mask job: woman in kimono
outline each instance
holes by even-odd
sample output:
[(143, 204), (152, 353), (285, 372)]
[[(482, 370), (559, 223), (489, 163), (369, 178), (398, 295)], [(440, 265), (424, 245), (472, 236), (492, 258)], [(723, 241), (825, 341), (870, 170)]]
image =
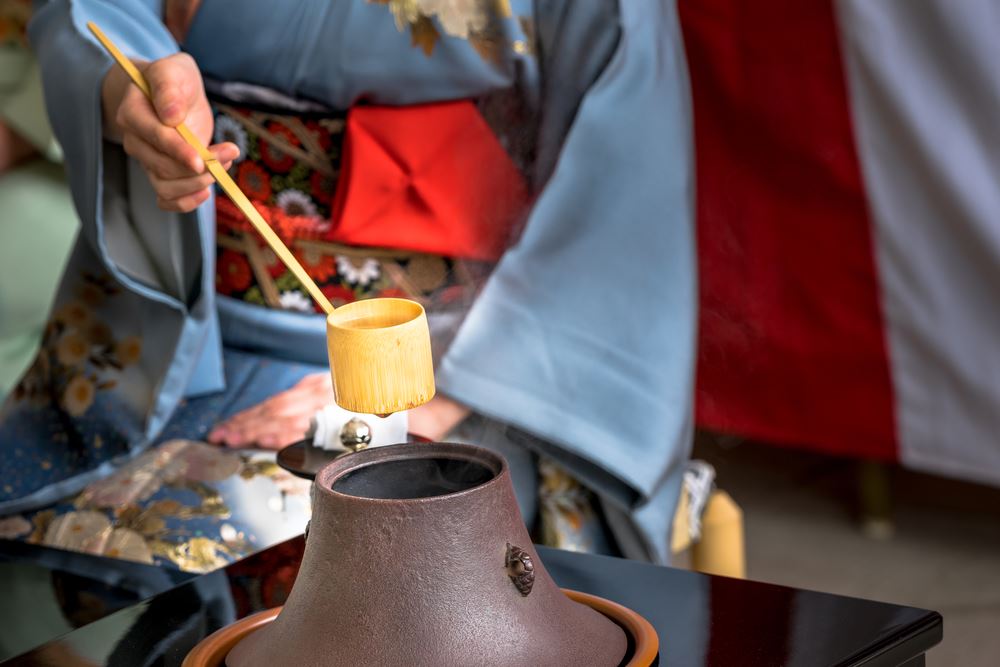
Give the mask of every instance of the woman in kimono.
[[(30, 33), (42, 65), (50, 114), (63, 146), (83, 232), (68, 268), (47, 342), (50, 355), (28, 375), (0, 430), (6, 479), (37, 463), (28, 481), (6, 491), (0, 508), (13, 513), (57, 501), (90, 484), (73, 502), (105, 519), (89, 518), (130, 546), (147, 520), (159, 527), (178, 501), (150, 501), (167, 486), (201, 493), (204, 513), (209, 483), (255, 476), (263, 464), (176, 438), (205, 438), (224, 444), (280, 446), (303, 435), (313, 411), (329, 401), (323, 318), (309, 312), (281, 267), (249, 241), (241, 222), (222, 198), (214, 202), (202, 164), (169, 127), (183, 121), (207, 141), (213, 134), (213, 113), (202, 88), (202, 74), (246, 108), (220, 107), (213, 151), (289, 239), (328, 294), (341, 301), (401, 291), (427, 302), (438, 340), (451, 340), (437, 361), (438, 398), (411, 414), (410, 428), (425, 435), (469, 440), (500, 451), (509, 458), (524, 517), (569, 516), (605, 524), (624, 555), (662, 563), (668, 561), (670, 526), (690, 443), (695, 310), (690, 122), (683, 51), (673, 3), (487, 0), (441, 3), (428, 0), (308, 0), (275, 11), (271, 2), (167, 2), (167, 30), (158, 3), (51, 0), (41, 3)], [(517, 217), (501, 202), (512, 237), (508, 249), (495, 255), (472, 240), (452, 254), (397, 227), (368, 229), (344, 180), (368, 177), (360, 148), (367, 133), (382, 131), (377, 109), (458, 102), (477, 112), (464, 121), (485, 126), (507, 163), (496, 162), (498, 180), (512, 184), (508, 162), (526, 186), (531, 204)], [(143, 67), (155, 90), (152, 107), (124, 79), (84, 26), (91, 19)], [(107, 511), (136, 477), (136, 460), (156, 481), (130, 513)], [(230, 511), (229, 537), (253, 535), (252, 512), (233, 506)], [(448, 306), (471, 285), (477, 296), (457, 327)], [(345, 127), (355, 163), (335, 164), (336, 127)], [(187, 543), (154, 547), (153, 554), (195, 553), (206, 545)], [(451, 196), (492, 180), (483, 177), (449, 184)], [(111, 488), (93, 483), (130, 457)], [(306, 180), (317, 188), (312, 199), (300, 196)], [(275, 106), (288, 110), (289, 122), (276, 121)], [(321, 183), (339, 173), (336, 193)], [(428, 256), (442, 264), (427, 278)], [(461, 155), (466, 144), (457, 141), (449, 151)]]

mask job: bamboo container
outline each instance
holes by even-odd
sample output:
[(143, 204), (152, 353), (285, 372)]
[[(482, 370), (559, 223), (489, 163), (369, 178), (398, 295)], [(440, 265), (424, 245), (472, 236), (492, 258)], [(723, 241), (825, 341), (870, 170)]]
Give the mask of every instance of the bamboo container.
[(420, 304), (406, 299), (380, 298), (349, 303), (338, 308), (327, 317), (327, 341), (335, 398), (338, 405), (350, 411), (385, 415), (415, 407), (433, 398), (435, 390), (429, 331), (425, 312)]

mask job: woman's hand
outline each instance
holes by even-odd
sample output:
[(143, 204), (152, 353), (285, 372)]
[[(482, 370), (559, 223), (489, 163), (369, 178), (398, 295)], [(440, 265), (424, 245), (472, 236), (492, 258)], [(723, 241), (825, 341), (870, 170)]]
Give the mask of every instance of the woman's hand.
[[(330, 373), (317, 373), (305, 377), (291, 389), (280, 393), (234, 416), (212, 429), (208, 436), (210, 442), (235, 448), (256, 447), (279, 449), (305, 438), (315, 413), (333, 402), (332, 383)], [(439, 395), (427, 403), (408, 412), (409, 432), (434, 440), (441, 440), (470, 413), (470, 409), (444, 396)]]
[(408, 432), (428, 438), (433, 441), (441, 441), (456, 426), (468, 416), (471, 411), (467, 407), (439, 394), (428, 402), (409, 411), (408, 416)]
[[(195, 149), (186, 143), (174, 128), (183, 122), (205, 144), (212, 138), (213, 118), (197, 65), (188, 54), (178, 53), (151, 63), (136, 63), (150, 84), (153, 100), (152, 104), (119, 67), (112, 67), (103, 82), (102, 93), (105, 133), (110, 139), (120, 141), (125, 151), (144, 167), (158, 196), (158, 204), (163, 210), (189, 212), (208, 199), (213, 180)], [(240, 153), (233, 143), (221, 143), (208, 148), (226, 169)]]
[(330, 373), (317, 373), (305, 377), (290, 389), (278, 394), (216, 426), (207, 437), (210, 442), (235, 448), (256, 447), (278, 449), (305, 438), (313, 416), (319, 410), (333, 402), (332, 383)]

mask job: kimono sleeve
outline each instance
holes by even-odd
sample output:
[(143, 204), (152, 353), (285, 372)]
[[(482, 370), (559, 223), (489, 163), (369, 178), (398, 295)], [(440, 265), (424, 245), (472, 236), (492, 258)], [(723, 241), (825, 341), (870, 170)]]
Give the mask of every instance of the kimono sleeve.
[(166, 394), (201, 393), (222, 388), (221, 351), (214, 305), (214, 242), (210, 201), (193, 213), (182, 215), (163, 212), (156, 207), (155, 193), (139, 165), (127, 157), (119, 145), (103, 140), (101, 84), (113, 62), (86, 27), (87, 21), (94, 21), (131, 59), (154, 60), (176, 52), (178, 48), (160, 19), (160, 3), (152, 0), (50, 0), (38, 2), (28, 32), (41, 69), (47, 110), (53, 130), (63, 148), (66, 170), (76, 210), (82, 223), (78, 244), (86, 244), (110, 276), (139, 298), (168, 314), (166, 318), (184, 323), (167, 383), (163, 386)]
[[(466, 40), (443, 31), (422, 53), (401, 22), (398, 27), (388, 4), (356, 0), (297, 0), (276, 10), (273, 0), (244, 0), (236, 12), (225, 2), (204, 2), (196, 15), (184, 45), (208, 74), (222, 80), (247, 82), (274, 88), (294, 96), (317, 100), (333, 108), (346, 109), (363, 100), (392, 106), (472, 97), (511, 86), (522, 60), (509, 53), (494, 59), (484, 59)], [(241, 36), (240, 48), (218, 49), (219, 40)], [(497, 40), (514, 27), (509, 20), (496, 22)], [(479, 0), (465, 5), (491, 4)]]
[[(558, 150), (553, 171), (534, 206), (519, 242), (508, 250), (473, 307), (438, 369), (438, 388), (484, 414), (516, 426), (562, 450), (573, 472), (597, 490), (624, 485), (631, 493), (621, 497), (621, 509), (654, 523), (642, 531), (648, 557), (660, 562), (669, 560), (669, 524), (691, 438), (696, 315), (691, 119), (683, 47), (672, 2), (619, 2), (621, 36), (609, 61), (586, 92)], [(560, 101), (542, 97), (542, 111)], [(573, 36), (562, 31), (563, 49)]]

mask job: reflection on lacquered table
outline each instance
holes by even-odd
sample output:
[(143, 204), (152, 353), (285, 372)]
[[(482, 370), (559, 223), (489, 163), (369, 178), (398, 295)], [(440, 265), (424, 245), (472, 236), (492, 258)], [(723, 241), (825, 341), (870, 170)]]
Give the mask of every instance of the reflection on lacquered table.
[[(942, 618), (937, 612), (641, 564), (614, 558), (591, 556), (540, 548), (538, 552), (558, 584), (618, 601), (642, 613), (659, 631), (661, 643), (660, 665), (790, 666), (855, 665), (924, 665), (924, 653), (942, 639)], [(3, 665), (115, 666), (180, 665), (185, 655), (198, 641), (215, 630), (253, 612), (283, 603), (294, 581), (305, 542), (297, 537), (213, 573), (192, 577), (147, 566), (94, 559), (88, 564), (99, 567), (89, 576), (69, 571), (80, 565), (67, 563), (63, 553), (43, 547), (0, 542), (0, 577), (16, 576), (17, 567), (48, 583), (48, 596), (61, 616), (64, 634), (15, 658), (8, 649)], [(24, 612), (16, 599), (0, 598), (0, 627)], [(52, 637), (59, 635), (59, 622), (51, 621)], [(139, 603), (136, 598), (146, 593), (151, 596)], [(7, 646), (0, 631), (0, 650)]]

